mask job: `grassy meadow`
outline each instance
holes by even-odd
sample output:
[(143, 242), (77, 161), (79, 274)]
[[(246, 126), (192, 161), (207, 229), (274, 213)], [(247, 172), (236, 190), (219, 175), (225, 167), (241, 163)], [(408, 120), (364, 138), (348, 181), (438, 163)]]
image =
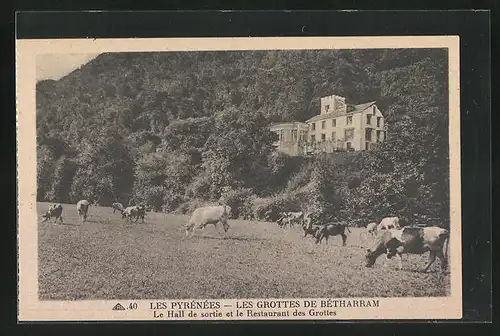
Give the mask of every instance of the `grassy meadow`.
[[(381, 256), (373, 268), (365, 268), (364, 263), (365, 249), (373, 243), (361, 228), (351, 228), (347, 240), (347, 246), (342, 247), (340, 236), (330, 238), (329, 242), (317, 245), (311, 237), (304, 238), (300, 227), (281, 229), (274, 223), (238, 220), (230, 220), (230, 229), (225, 235), (220, 227), (209, 226), (196, 232), (194, 237), (186, 239), (182, 227), (189, 217), (148, 212), (145, 223), (126, 223), (119, 214), (106, 207), (90, 207), (88, 223), (79, 223), (75, 205), (65, 204), (63, 214), (64, 225), (47, 222), (38, 224), (39, 296), (41, 300), (94, 300), (99, 299), (264, 298), (319, 297), (325, 298), (368, 297), (411, 297), (444, 296), (449, 294), (449, 275), (440, 274), (439, 262), (435, 262), (428, 274), (419, 272), (427, 261), (428, 253), (421, 256), (407, 255), (403, 257), (403, 270), (397, 270), (392, 260), (384, 266), (385, 257)], [(49, 203), (38, 203), (37, 213), (41, 214), (48, 209)]]

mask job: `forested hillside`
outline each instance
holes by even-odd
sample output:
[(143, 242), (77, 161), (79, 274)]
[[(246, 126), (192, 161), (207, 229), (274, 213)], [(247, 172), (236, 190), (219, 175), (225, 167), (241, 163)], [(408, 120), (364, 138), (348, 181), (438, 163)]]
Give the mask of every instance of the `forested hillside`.
[[(249, 213), (260, 215), (269, 208), (279, 209), (305, 207), (323, 210), (342, 220), (364, 220), (391, 213), (408, 215), (421, 214), (446, 222), (448, 217), (448, 99), (447, 52), (442, 49), (387, 50), (374, 50), (215, 52), (121, 53), (102, 54), (79, 69), (57, 81), (47, 80), (37, 83), (37, 119), (38, 201), (74, 202), (84, 198), (106, 205), (118, 200), (124, 204), (141, 201), (172, 211), (186, 211), (196, 204), (219, 201), (233, 204), (240, 216)], [(351, 103), (377, 102), (389, 125), (389, 139), (377, 151), (350, 153), (340, 164), (325, 156), (312, 159), (292, 158), (276, 153), (271, 146), (275, 136), (266, 128), (273, 122), (297, 120), (303, 121), (319, 113), (320, 97), (333, 94), (344, 96)]]

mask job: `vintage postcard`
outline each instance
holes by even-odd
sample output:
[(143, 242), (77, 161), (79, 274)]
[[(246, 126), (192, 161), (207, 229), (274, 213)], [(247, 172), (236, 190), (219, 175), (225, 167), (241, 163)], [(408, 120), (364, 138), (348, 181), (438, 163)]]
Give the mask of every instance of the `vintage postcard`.
[(351, 320), (456, 319), (462, 318), (459, 36), (362, 37), (191, 38), (137, 39), (44, 39), (16, 41), (18, 176), (18, 245), (19, 321), (220, 320)]

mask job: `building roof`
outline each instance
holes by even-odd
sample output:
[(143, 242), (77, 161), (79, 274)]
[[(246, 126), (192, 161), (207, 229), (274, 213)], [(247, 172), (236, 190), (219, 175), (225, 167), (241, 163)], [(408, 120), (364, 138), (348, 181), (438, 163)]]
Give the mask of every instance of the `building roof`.
[(274, 128), (289, 127), (295, 127), (300, 126), (305, 127), (309, 126), (306, 123), (294, 121), (290, 121), (292, 122), (287, 122), (277, 123), (270, 125), (270, 128)]
[[(364, 111), (371, 106), (377, 102), (373, 101), (367, 103), (355, 105), (348, 105), (348, 112), (338, 112), (338, 111), (330, 113), (317, 115), (307, 120), (306, 119), (306, 123), (311, 122), (315, 122), (315, 121), (337, 117), (345, 115), (350, 115), (360, 113)], [(349, 111), (349, 108), (351, 108), (351, 111)]]

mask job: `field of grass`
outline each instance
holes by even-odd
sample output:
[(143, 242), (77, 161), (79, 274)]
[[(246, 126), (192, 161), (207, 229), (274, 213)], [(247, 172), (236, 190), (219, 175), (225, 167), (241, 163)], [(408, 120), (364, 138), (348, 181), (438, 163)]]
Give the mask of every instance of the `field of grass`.
[[(198, 230), (191, 239), (186, 240), (184, 231), (179, 229), (187, 220), (188, 216), (176, 216), (148, 212), (145, 223), (126, 223), (118, 213), (113, 214), (111, 208), (93, 207), (89, 208), (89, 221), (83, 224), (79, 223), (75, 205), (67, 204), (63, 212), (64, 225), (51, 222), (39, 223), (39, 296), (41, 300), (126, 299), (232, 298), (349, 297), (401, 297), (444, 296), (449, 294), (449, 275), (442, 275), (437, 260), (427, 275), (420, 272), (429, 254), (421, 256), (407, 255), (403, 258), (403, 270), (399, 271), (391, 261), (383, 268), (385, 257), (381, 256), (373, 268), (365, 268), (364, 263), (365, 248), (371, 246), (371, 240), (366, 237), (361, 229), (351, 228), (346, 247), (342, 247), (340, 236), (330, 238), (329, 244), (316, 245), (311, 237), (304, 238), (300, 227), (281, 229), (274, 223), (237, 220), (231, 220), (227, 235), (218, 227), (209, 226), (203, 231)], [(47, 210), (48, 203), (39, 203), (37, 212), (41, 214)]]

